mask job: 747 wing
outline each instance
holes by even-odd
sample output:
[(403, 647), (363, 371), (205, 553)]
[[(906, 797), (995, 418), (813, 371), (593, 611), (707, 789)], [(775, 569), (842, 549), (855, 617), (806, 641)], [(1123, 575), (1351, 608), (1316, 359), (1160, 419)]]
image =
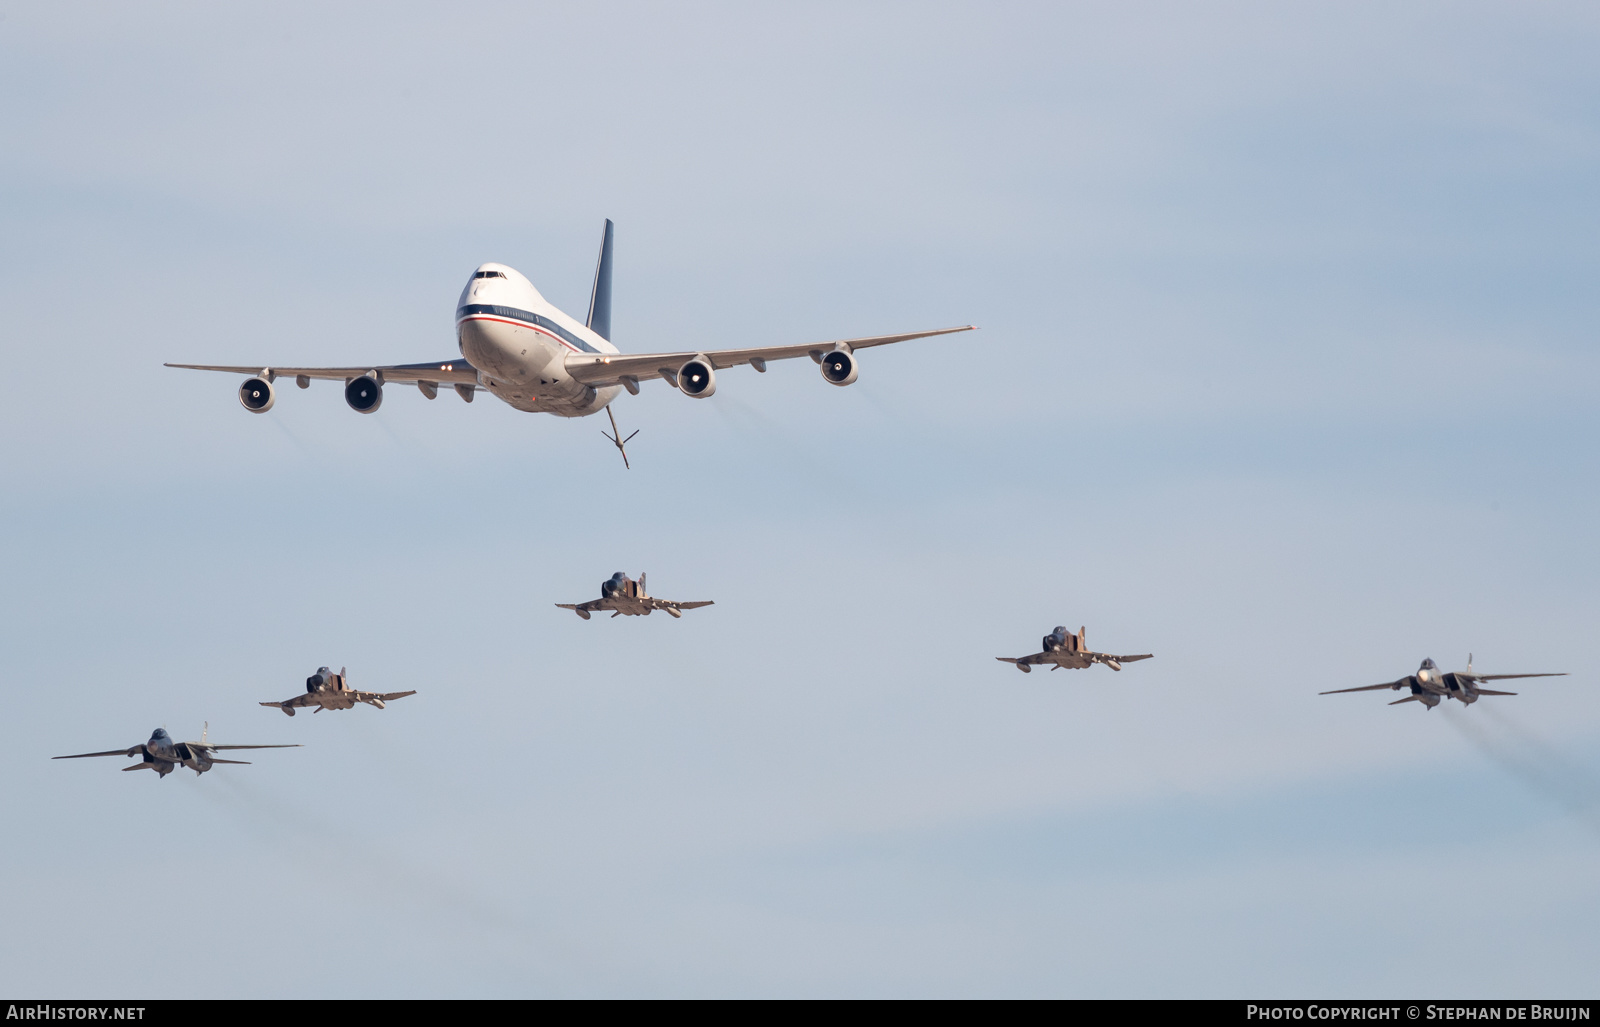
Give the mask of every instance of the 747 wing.
[(973, 330), (976, 326), (969, 325), (929, 331), (794, 345), (720, 350), (646, 354), (568, 354), (564, 367), (575, 380), (591, 386), (622, 385), (636, 393), (638, 381), (659, 378), (673, 381), (679, 368), (687, 362), (699, 358), (709, 360), (713, 370), (749, 363), (759, 371), (765, 371), (765, 362), (809, 356), (820, 363), (823, 355), (836, 350), (851, 351), (905, 341)]

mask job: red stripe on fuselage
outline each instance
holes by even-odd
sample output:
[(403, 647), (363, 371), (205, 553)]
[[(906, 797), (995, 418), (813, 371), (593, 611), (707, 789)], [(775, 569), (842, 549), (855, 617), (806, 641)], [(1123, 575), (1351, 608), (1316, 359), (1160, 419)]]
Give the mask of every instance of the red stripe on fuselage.
[(467, 321), (494, 321), (528, 329), (544, 335), (576, 353), (584, 352), (561, 338), (536, 325), (522, 321), (487, 315), (470, 315), (461, 319), (460, 323)]

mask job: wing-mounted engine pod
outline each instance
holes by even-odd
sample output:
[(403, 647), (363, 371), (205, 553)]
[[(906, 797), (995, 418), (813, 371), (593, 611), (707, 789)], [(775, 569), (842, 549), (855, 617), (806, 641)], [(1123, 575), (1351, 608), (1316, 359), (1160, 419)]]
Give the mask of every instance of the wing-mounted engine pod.
[(275, 401), (275, 391), (271, 383), (260, 377), (252, 377), (243, 383), (239, 391), (239, 399), (244, 408), (253, 413), (265, 413), (271, 409)]
[(823, 355), (819, 362), (821, 371), (825, 379), (832, 384), (839, 386), (845, 386), (853, 383), (857, 380), (859, 367), (853, 353), (842, 349), (836, 349)]
[(683, 393), (693, 398), (708, 398), (714, 394), (716, 387), (714, 368), (709, 360), (701, 354), (683, 364), (677, 372), (678, 386)]
[(369, 414), (378, 410), (382, 402), (382, 388), (379, 382), (369, 375), (363, 375), (348, 382), (345, 388), (345, 399), (350, 408), (360, 413)]

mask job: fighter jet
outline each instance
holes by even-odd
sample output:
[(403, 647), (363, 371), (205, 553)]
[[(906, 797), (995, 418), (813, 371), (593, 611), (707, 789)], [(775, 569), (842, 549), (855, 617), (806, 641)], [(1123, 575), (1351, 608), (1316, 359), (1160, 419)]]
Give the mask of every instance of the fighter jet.
[(652, 597), (645, 593), (645, 573), (636, 581), (627, 577), (624, 572), (619, 571), (601, 585), (601, 599), (578, 604), (554, 604), (560, 608), (573, 610), (584, 620), (590, 619), (592, 612), (610, 610), (613, 617), (621, 615), (648, 615), (656, 610), (663, 610), (676, 619), (682, 616), (680, 611), (713, 605), (713, 601), (673, 602)]
[(1454, 698), (1468, 706), (1484, 695), (1514, 695), (1518, 693), (1491, 690), (1479, 687), (1479, 683), (1488, 681), (1553, 676), (1567, 676), (1565, 672), (1553, 673), (1486, 675), (1476, 674), (1472, 668), (1472, 658), (1469, 653), (1468, 668), (1466, 672), (1440, 672), (1432, 658), (1424, 659), (1416, 673), (1391, 682), (1318, 693), (1323, 695), (1386, 689), (1397, 690), (1408, 687), (1411, 694), (1388, 705), (1417, 701), (1426, 705), (1430, 710), (1439, 704), (1441, 699)]
[(293, 717), (297, 707), (315, 706), (314, 712), (320, 712), (324, 709), (351, 709), (357, 702), (366, 703), (382, 710), (388, 701), (416, 694), (415, 690), (387, 693), (364, 692), (352, 689), (347, 684), (345, 667), (336, 675), (327, 667), (319, 667), (318, 672), (306, 680), (306, 693), (280, 702), (261, 702), (261, 706), (281, 708), (286, 715)]
[(213, 745), (205, 741), (208, 730), (207, 724), (200, 742), (174, 742), (164, 728), (157, 728), (147, 742), (126, 749), (53, 757), (59, 759), (111, 756), (141, 757), (141, 762), (121, 769), (126, 771), (153, 769), (163, 778), (180, 764), (194, 770), (198, 776), (217, 764), (231, 764), (248, 765), (248, 761), (240, 761), (218, 758), (212, 755), (216, 751), (289, 747), (301, 747), (297, 745)]
[(1113, 655), (1091, 651), (1085, 649), (1085, 629), (1081, 627), (1079, 633), (1073, 634), (1064, 626), (1057, 626), (1052, 633), (1042, 638), (1042, 652), (1018, 658), (996, 657), (998, 661), (1011, 663), (1024, 672), (1031, 672), (1031, 665), (1052, 664), (1052, 670), (1063, 668), (1075, 669), (1086, 668), (1098, 662), (1120, 672), (1122, 663), (1152, 658), (1152, 654), (1130, 655)]

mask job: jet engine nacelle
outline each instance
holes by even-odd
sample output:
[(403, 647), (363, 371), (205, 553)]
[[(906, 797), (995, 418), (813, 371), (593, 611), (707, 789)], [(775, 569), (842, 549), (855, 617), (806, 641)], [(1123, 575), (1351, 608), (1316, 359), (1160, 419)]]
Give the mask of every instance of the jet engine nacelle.
[(710, 361), (702, 356), (696, 356), (682, 365), (677, 372), (677, 385), (684, 394), (693, 398), (708, 398), (714, 394), (716, 387), (715, 373)]
[(363, 375), (348, 382), (345, 388), (345, 399), (350, 408), (360, 413), (369, 414), (378, 410), (381, 405), (383, 396), (381, 384), (371, 376)]
[(859, 370), (857, 361), (853, 354), (847, 350), (837, 349), (823, 355), (819, 362), (822, 375), (830, 383), (839, 386), (844, 386), (854, 383), (857, 379)]
[(254, 413), (265, 413), (271, 409), (275, 401), (275, 391), (272, 384), (264, 378), (252, 377), (244, 382), (239, 391), (239, 400), (246, 409)]

